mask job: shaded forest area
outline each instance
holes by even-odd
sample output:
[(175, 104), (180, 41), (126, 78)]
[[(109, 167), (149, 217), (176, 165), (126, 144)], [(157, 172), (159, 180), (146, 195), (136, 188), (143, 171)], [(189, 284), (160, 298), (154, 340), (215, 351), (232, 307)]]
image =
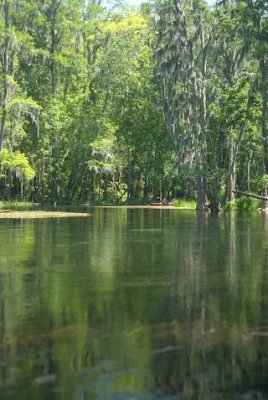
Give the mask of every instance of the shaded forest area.
[(93, 0), (0, 0), (0, 200), (20, 199), (61, 204), (73, 202), (147, 202), (159, 198), (196, 198), (199, 209), (205, 209), (209, 203), (212, 209), (217, 209), (233, 199), (234, 188), (267, 195), (268, 177), (268, 6), (265, 0), (221, 0), (212, 8), (204, 0), (182, 0), (150, 1), (135, 9), (117, 1), (104, 2)]

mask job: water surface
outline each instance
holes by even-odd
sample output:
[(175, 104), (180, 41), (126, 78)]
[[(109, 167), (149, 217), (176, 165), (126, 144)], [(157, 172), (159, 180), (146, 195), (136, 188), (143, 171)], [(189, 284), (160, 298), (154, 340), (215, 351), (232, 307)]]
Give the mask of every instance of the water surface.
[(215, 217), (198, 215), (194, 212), (173, 210), (127, 209), (94, 209), (89, 218), (34, 220), (0, 220), (0, 399), (41, 400), (118, 400), (187, 399), (268, 399), (268, 218), (258, 214), (240, 216), (228, 214)]

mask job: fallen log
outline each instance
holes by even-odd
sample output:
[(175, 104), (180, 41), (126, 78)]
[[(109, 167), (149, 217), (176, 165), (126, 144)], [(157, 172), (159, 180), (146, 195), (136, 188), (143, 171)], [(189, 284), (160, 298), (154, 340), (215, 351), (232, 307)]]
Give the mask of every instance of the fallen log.
[(250, 197), (266, 201), (268, 201), (268, 197), (267, 196), (263, 196), (259, 195), (246, 192), (239, 191), (237, 190), (233, 190), (233, 193), (242, 195), (248, 197)]

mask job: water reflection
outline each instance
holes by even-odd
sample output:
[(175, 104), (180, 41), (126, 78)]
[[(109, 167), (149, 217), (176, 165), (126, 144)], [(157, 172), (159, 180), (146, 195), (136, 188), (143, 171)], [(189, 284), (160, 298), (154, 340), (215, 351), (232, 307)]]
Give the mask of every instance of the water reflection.
[(0, 399), (84, 399), (146, 399), (264, 399), (268, 397), (268, 386), (266, 372), (268, 368), (268, 240), (268, 219), (261, 215), (239, 216), (227, 214), (216, 217), (175, 210), (94, 209), (91, 218), (48, 220), (1, 220), (0, 228)]

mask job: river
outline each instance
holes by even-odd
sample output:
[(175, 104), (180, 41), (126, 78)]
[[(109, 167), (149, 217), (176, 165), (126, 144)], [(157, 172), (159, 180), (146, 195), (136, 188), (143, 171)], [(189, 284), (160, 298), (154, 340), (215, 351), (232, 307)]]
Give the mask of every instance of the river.
[(228, 213), (217, 216), (197, 214), (191, 211), (170, 210), (93, 208), (89, 217), (25, 220), (0, 220), (0, 400), (88, 400), (245, 399), (268, 399), (268, 217), (255, 213), (243, 215)]

